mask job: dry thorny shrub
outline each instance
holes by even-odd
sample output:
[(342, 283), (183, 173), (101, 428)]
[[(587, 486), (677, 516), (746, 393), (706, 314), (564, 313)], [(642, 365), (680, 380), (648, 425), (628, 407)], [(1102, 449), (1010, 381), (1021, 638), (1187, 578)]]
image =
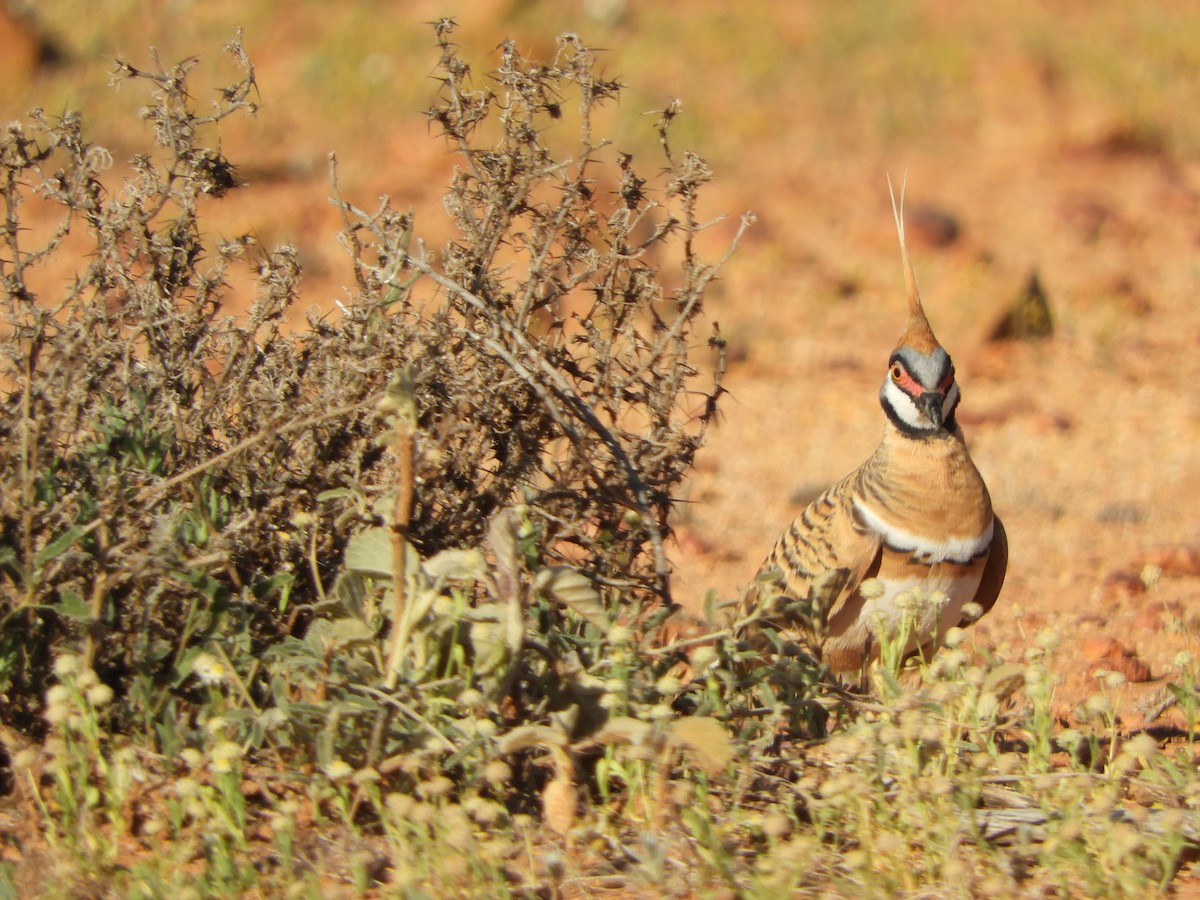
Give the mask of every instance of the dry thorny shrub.
[[(437, 24), (440, 90), (429, 115), (462, 159), (444, 202), (458, 235), (437, 253), (415, 238), (414, 219), (386, 202), (370, 215), (339, 199), (357, 288), (335, 317), (310, 314), (308, 330), (288, 333), (283, 316), (297, 297), (302, 272), (294, 248), (258, 251), (250, 237), (213, 241), (200, 228), (202, 201), (237, 188), (236, 168), (212, 145), (217, 122), (255, 110), (255, 72), (238, 41), (228, 47), (243, 73), (206, 112), (197, 111), (186, 83), (194, 61), (142, 69), (119, 61), (114, 78), (148, 87), (153, 146), (118, 179), (109, 153), (90, 142), (76, 113), (54, 120), (37, 110), (0, 137), (4, 223), (0, 264), (4, 326), (0, 454), (0, 689), (6, 723), (30, 727), (55, 649), (72, 645), (116, 688), (132, 720), (148, 726), (181, 701), (202, 696), (189, 674), (196, 652), (217, 642), (244, 674), (247, 703), (272, 692), (256, 662), (265, 650), (304, 636), (333, 584), (349, 534), (389, 518), (400, 472), (380, 399), (399, 368), (408, 373), (417, 447), (408, 537), (421, 556), (479, 543), (495, 515), (516, 503), (525, 575), (551, 562), (571, 562), (602, 586), (612, 616), (622, 603), (641, 627), (670, 610), (669, 573), (663, 550), (675, 490), (691, 463), (720, 396), (721, 342), (714, 333), (706, 387), (696, 390), (701, 297), (720, 267), (697, 257), (697, 196), (710, 174), (698, 156), (675, 154), (667, 138), (673, 107), (657, 123), (666, 165), (654, 183), (640, 177), (628, 156), (618, 156), (613, 192), (600, 188), (608, 146), (592, 134), (593, 112), (618, 94), (618, 83), (597, 78), (594, 53), (568, 34), (551, 64), (526, 61), (507, 43), (490, 87), (475, 86), (445, 21)], [(37, 288), (36, 271), (81, 236), (89, 243), (76, 278), (60, 296)], [(257, 297), (240, 320), (221, 312), (239, 266), (257, 269)], [(21, 207), (32, 200), (62, 210), (56, 230), (26, 231)], [(569, 121), (578, 127), (573, 155), (556, 156), (548, 146)], [(668, 290), (652, 259), (681, 263)]]
[[(433, 446), (422, 462), (413, 528), (418, 548), (437, 548), (479, 538), (489, 517), (517, 496), (529, 503), (549, 551), (579, 561), (605, 583), (669, 597), (669, 571), (663, 547), (675, 489), (692, 462), (719, 395), (720, 367), (702, 398), (685, 404), (696, 370), (690, 360), (703, 293), (719, 267), (701, 262), (694, 249), (698, 192), (712, 174), (692, 153), (676, 159), (666, 139), (672, 108), (658, 122), (668, 169), (661, 199), (654, 199), (624, 155), (615, 199), (597, 185), (605, 144), (592, 136), (593, 110), (618, 94), (619, 84), (596, 77), (594, 55), (573, 34), (562, 37), (557, 59), (547, 66), (522, 60), (511, 42), (504, 44), (494, 90), (472, 89), (467, 65), (456, 55), (445, 23), (439, 29), (443, 91), (429, 113), (463, 159), (444, 202), (458, 231), (436, 265), (423, 248), (412, 248), (412, 220), (385, 205), (372, 216), (348, 208), (347, 236), (356, 262), (362, 303), (394, 309), (389, 327), (404, 339), (387, 358), (407, 360), (415, 370), (422, 428)], [(578, 143), (574, 157), (558, 160), (546, 144), (572, 93), (578, 95)], [(677, 243), (682, 251), (680, 283), (668, 293), (651, 259)], [(434, 303), (416, 302), (422, 278), (437, 287)], [(360, 348), (376, 360), (375, 347)]]

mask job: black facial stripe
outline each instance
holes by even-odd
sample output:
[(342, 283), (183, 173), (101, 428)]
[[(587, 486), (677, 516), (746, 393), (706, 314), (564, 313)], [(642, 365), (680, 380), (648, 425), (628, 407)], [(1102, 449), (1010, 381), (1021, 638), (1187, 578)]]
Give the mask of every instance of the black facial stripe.
[[(885, 413), (895, 426), (905, 435), (916, 438), (930, 438), (938, 435), (943, 429), (930, 427), (922, 428), (913, 426), (900, 416), (885, 393), (881, 393), (880, 400)], [(953, 432), (953, 413), (943, 422), (944, 429)]]
[[(961, 390), (955, 388), (955, 394), (954, 401), (949, 410), (944, 416), (943, 425), (944, 429), (948, 432), (953, 433), (957, 428), (955, 416), (958, 406), (961, 402)], [(951, 387), (955, 387), (952, 381)]]

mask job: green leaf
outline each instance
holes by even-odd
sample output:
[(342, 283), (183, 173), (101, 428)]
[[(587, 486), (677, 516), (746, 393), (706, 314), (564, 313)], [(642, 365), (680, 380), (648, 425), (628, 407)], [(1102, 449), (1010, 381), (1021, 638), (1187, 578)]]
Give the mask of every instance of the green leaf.
[(335, 757), (335, 751), (338, 721), (339, 717), (335, 710), (330, 716), (326, 724), (318, 734), (316, 740), (316, 753), (318, 766), (325, 769)]
[(309, 628), (305, 638), (310, 645), (323, 651), (345, 649), (351, 646), (373, 643), (376, 635), (363, 621), (353, 618), (341, 618), (333, 620), (316, 620)]
[(462, 614), (463, 618), (476, 622), (500, 623), (504, 621), (508, 605), (497, 602), (489, 603), (482, 603), (465, 609)]
[(326, 601), (317, 603), (314, 607), (318, 615), (330, 616), (340, 614), (344, 614), (366, 619), (367, 579), (356, 573), (343, 571), (337, 577)]
[(608, 631), (611, 626), (606, 610), (595, 587), (589, 578), (581, 572), (571, 566), (552, 566), (539, 570), (534, 581), (534, 589), (546, 594), (604, 632)]
[(59, 602), (55, 605), (55, 609), (58, 614), (68, 619), (85, 622), (91, 621), (92, 615), (87, 603), (80, 594), (72, 590), (64, 588), (59, 591)]
[(173, 673), (172, 682), (172, 687), (179, 687), (193, 672), (195, 659), (200, 653), (205, 652), (203, 647), (199, 646), (192, 646), (185, 651), (181, 657)]
[(373, 642), (375, 638), (375, 633), (367, 624), (356, 618), (344, 618), (332, 621), (329, 635), (341, 646), (346, 646), (356, 643)]
[(567, 736), (562, 732), (549, 726), (535, 724), (518, 727), (502, 735), (497, 742), (497, 747), (501, 753), (510, 753), (526, 749), (560, 747), (566, 747), (569, 742)]
[(73, 545), (84, 531), (84, 526), (76, 525), (69, 529), (50, 543), (35, 555), (35, 566), (40, 568), (60, 555)]
[(324, 502), (335, 499), (340, 499), (346, 497), (353, 497), (356, 493), (350, 488), (341, 487), (323, 491), (317, 494), (316, 499), (319, 502)]
[(1166, 687), (1179, 703), (1185, 706), (1191, 706), (1197, 703), (1198, 698), (1196, 693), (1186, 688), (1174, 683), (1167, 683)]
[(445, 759), (442, 765), (444, 770), (451, 770), (460, 765), (463, 761), (471, 758), (485, 743), (485, 739), (476, 736)]
[(412, 365), (408, 365), (392, 375), (378, 407), (383, 414), (394, 414), (402, 421), (411, 426), (416, 426), (418, 418), (415, 390), (415, 382)]
[(1004, 701), (1025, 685), (1025, 666), (1017, 663), (1007, 663), (999, 666), (987, 674), (980, 689), (982, 693), (990, 693), (996, 696), (998, 700)]
[(252, 584), (251, 591), (255, 599), (262, 600), (278, 595), (281, 612), (286, 610), (291, 591), (297, 578), (292, 572), (282, 572)]
[(493, 517), (489, 526), (488, 542), (492, 548), (495, 558), (495, 569), (494, 578), (499, 596), (505, 599), (517, 596), (518, 586), (518, 537), (517, 532), (519, 524), (516, 512), (511, 509), (506, 509)]
[[(410, 583), (410, 590), (408, 595), (405, 616), (409, 622), (414, 625), (422, 622), (431, 610), (435, 610), (435, 618), (450, 615), (452, 601), (443, 595), (424, 586), (415, 586)], [(390, 613), (394, 603), (394, 594), (390, 589), (385, 592), (385, 609)]]
[(609, 719), (591, 736), (591, 740), (601, 745), (629, 744), (637, 746), (645, 743), (653, 731), (653, 725), (628, 716), (617, 716)]
[(393, 577), (392, 536), (389, 530), (383, 527), (372, 527), (356, 533), (348, 541), (344, 556), (344, 563), (347, 570), (377, 578), (389, 578)]
[(483, 555), (477, 550), (446, 549), (436, 554), (422, 564), (422, 568), (430, 581), (476, 581), (486, 574), (487, 568)]
[(469, 638), (474, 654), (474, 671), (477, 676), (485, 676), (496, 670), (508, 657), (508, 648), (504, 638), (503, 628), (496, 622), (477, 621), (471, 623), (468, 630)]

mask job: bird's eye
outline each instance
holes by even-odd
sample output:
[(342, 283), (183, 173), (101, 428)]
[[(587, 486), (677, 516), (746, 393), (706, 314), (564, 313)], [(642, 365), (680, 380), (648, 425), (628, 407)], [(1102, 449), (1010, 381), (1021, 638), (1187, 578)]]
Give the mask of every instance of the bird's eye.
[(891, 367), (890, 374), (891, 379), (895, 382), (900, 382), (904, 374), (904, 370), (902, 366), (899, 362), (895, 362)]

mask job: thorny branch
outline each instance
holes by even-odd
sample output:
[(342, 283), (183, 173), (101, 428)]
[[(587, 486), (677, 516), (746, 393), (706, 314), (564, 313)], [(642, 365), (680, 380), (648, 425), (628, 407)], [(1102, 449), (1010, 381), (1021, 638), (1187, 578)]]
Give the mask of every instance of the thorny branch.
[[(472, 89), (470, 68), (451, 43), (452, 21), (438, 23), (442, 93), (429, 114), (463, 159), (444, 204), (460, 234), (435, 259), (423, 248), (410, 253), (411, 219), (383, 205), (372, 215), (336, 198), (348, 225), (346, 242), (368, 296), (401, 299), (404, 313), (438, 328), (472, 365), (468, 374), (434, 362), (418, 368), (418, 383), (493, 431), (493, 440), (455, 438), (455, 453), (475, 487), (494, 495), (493, 509), (523, 497), (541, 521), (547, 555), (585, 564), (599, 583), (637, 583), (669, 604), (670, 572), (665, 546), (674, 489), (688, 468), (716, 409), (724, 358), (718, 332), (707, 343), (715, 351), (702, 413), (694, 419), (683, 405), (699, 370), (692, 360), (703, 295), (753, 219), (746, 215), (722, 256), (710, 265), (699, 261), (693, 238), (708, 226), (695, 215), (699, 191), (712, 175), (695, 154), (671, 155), (667, 133), (678, 106), (664, 113), (658, 129), (668, 166), (658, 181), (638, 177), (628, 154), (616, 154), (619, 174), (609, 174), (604, 144), (592, 138), (592, 111), (617, 95), (620, 85), (595, 76), (596, 55), (575, 34), (560, 37), (558, 55), (550, 65), (523, 60), (511, 42), (503, 43), (493, 91)], [(563, 155), (560, 137), (575, 109), (574, 155)], [(678, 276), (658, 268), (676, 245), (682, 258)], [(440, 422), (424, 422), (437, 444)], [(455, 504), (448, 498), (431, 500), (443, 509)], [(663, 284), (679, 280), (669, 295)], [(421, 501), (430, 502), (428, 481)]]

